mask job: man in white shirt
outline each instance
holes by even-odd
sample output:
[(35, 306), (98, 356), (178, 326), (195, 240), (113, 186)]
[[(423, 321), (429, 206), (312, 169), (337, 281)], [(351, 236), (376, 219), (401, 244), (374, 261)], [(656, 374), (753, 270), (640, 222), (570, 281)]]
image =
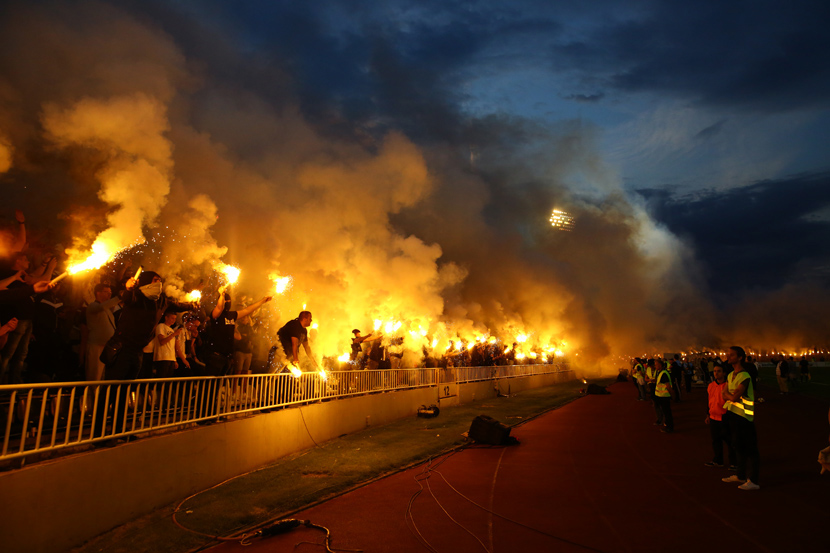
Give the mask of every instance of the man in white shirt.
[(157, 325), (154, 333), (155, 337), (154, 351), (153, 355), (156, 378), (168, 378), (173, 376), (173, 372), (178, 366), (176, 359), (176, 338), (182, 332), (183, 328), (172, 329), (177, 317), (177, 312), (168, 311), (164, 313), (163, 321)]

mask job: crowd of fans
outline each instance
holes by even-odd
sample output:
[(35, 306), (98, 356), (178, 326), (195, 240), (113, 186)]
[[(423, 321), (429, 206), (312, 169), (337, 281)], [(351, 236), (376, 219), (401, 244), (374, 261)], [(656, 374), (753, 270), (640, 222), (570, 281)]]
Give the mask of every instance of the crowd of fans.
[[(164, 295), (163, 275), (147, 270), (136, 271), (130, 255), (122, 255), (102, 267), (49, 283), (65, 268), (66, 260), (59, 247), (46, 246), (26, 234), (25, 214), (16, 210), (16, 229), (0, 236), (0, 371), (0, 384), (79, 381), (88, 380), (212, 376), (271, 372), (291, 354), (279, 350), (280, 338), (271, 336), (258, 310), (270, 297), (254, 302), (245, 297), (232, 301), (228, 287), (203, 291), (207, 296), (207, 310), (200, 303), (184, 302)], [(516, 342), (506, 347), (501, 341), (473, 342), (452, 339), (442, 356), (426, 349), (419, 353), (404, 347), (404, 338), (370, 334), (363, 336), (355, 328), (350, 359), (345, 363), (333, 358), (323, 359), (327, 369), (393, 369), (401, 367), (469, 367), (553, 362), (554, 353), (530, 352), (526, 358)]]
[[(272, 372), (290, 354), (277, 350), (281, 340), (266, 329), (269, 322), (257, 311), (270, 297), (255, 301), (242, 297), (233, 302), (228, 287), (204, 291), (210, 311), (200, 304), (176, 300), (163, 293), (163, 276), (149, 270), (135, 271), (131, 257), (122, 255), (98, 270), (89, 271), (49, 284), (66, 262), (60, 247), (43, 245), (27, 236), (25, 216), (20, 210), (15, 212), (15, 229), (0, 236), (0, 384), (116, 379), (210, 376)], [(358, 329), (353, 330), (351, 358), (346, 362), (326, 357), (323, 364), (328, 369), (393, 369), (401, 367), (469, 367), (545, 363), (557, 361), (552, 349), (532, 351), (515, 342), (511, 346), (497, 340), (477, 341), (451, 340), (442, 355), (424, 347), (420, 353), (404, 346), (404, 337), (384, 337), (370, 333), (364, 336)], [(693, 381), (712, 382), (713, 367), (725, 363), (717, 356), (688, 360), (675, 359), (668, 366), (674, 383), (684, 382), (688, 391)], [(809, 362), (782, 358), (777, 370), (783, 393), (787, 393), (800, 380), (809, 379)], [(653, 367), (660, 360), (640, 360), (644, 367)], [(681, 400), (681, 386), (674, 386), (675, 401)], [(647, 398), (644, 383), (638, 385), (642, 399)]]
[(234, 325), (211, 324), (223, 321), (230, 311), (229, 294), (225, 289), (219, 289), (219, 313), (207, 312), (197, 303), (177, 301), (163, 294), (162, 276), (152, 271), (135, 272), (130, 257), (119, 258), (99, 269), (49, 283), (66, 260), (53, 248), (28, 239), (24, 214), (19, 210), (15, 213), (17, 229), (4, 233), (0, 244), (0, 384), (10, 384), (128, 378), (176, 377), (249, 372), (257, 346), (256, 321), (250, 316), (264, 301), (243, 305), (234, 310)]

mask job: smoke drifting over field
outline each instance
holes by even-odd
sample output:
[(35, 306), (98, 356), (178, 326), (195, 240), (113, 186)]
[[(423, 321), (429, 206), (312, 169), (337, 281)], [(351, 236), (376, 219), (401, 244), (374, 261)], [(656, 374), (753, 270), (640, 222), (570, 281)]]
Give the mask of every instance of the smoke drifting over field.
[[(347, 351), (351, 328), (371, 331), (377, 320), (395, 325), (415, 352), (435, 339), (440, 352), (451, 339), (493, 335), (511, 344), (519, 334), (530, 335), (528, 343), (562, 346), (574, 361), (615, 371), (621, 355), (714, 343), (723, 331), (693, 268), (694, 253), (680, 239), (655, 223), (642, 206), (625, 195), (614, 172), (596, 155), (594, 129), (577, 123), (542, 129), (525, 120), (453, 120), (464, 127), (454, 134), (412, 137), (393, 122), (371, 127), (320, 108), (307, 116), (308, 100), (292, 96), (293, 80), (280, 61), (250, 60), (204, 29), (177, 21), (160, 21), (99, 2), (6, 7), (0, 37), (0, 167), (5, 205), (23, 207), (33, 226), (49, 227), (54, 237), (82, 257), (98, 239), (116, 250), (149, 239), (141, 262), (165, 276), (173, 294), (213, 279), (213, 266), (221, 260), (243, 270), (237, 294), (255, 298), (274, 294), (274, 277), (292, 276), (292, 286), (266, 307), (273, 330), (307, 306), (320, 326), (312, 336), (317, 354), (338, 355)], [(573, 232), (553, 231), (547, 221), (553, 207), (567, 210), (576, 220)], [(260, 87), (245, 84), (253, 73), (269, 85)], [(771, 340), (778, 339), (773, 329), (756, 331)], [(168, 29), (184, 25), (182, 35), (171, 36)]]

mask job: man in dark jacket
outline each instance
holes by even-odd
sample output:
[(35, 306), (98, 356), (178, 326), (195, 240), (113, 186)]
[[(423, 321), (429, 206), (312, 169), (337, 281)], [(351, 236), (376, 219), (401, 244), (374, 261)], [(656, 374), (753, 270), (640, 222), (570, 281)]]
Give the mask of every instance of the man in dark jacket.
[(683, 372), (680, 363), (680, 358), (679, 354), (675, 354), (669, 366), (669, 370), (673, 385), (672, 387), (675, 393), (675, 402), (681, 402), (681, 392), (679, 382), (681, 382)]
[(136, 378), (141, 370), (143, 349), (153, 337), (153, 330), (166, 311), (177, 312), (189, 311), (198, 308), (198, 303), (188, 303), (174, 301), (162, 293), (162, 277), (153, 271), (143, 271), (137, 280), (132, 278), (127, 281), (126, 288), (122, 295), (123, 307), (113, 340), (121, 343), (120, 349), (113, 360), (106, 366), (105, 375), (106, 380), (131, 380)]
[[(182, 312), (198, 308), (198, 303), (185, 303), (174, 301), (162, 293), (162, 277), (153, 271), (143, 271), (137, 279), (130, 278), (122, 295), (123, 308), (114, 334), (104, 349), (105, 355), (112, 345), (119, 345), (117, 353), (105, 366), (104, 375), (105, 380), (134, 380), (139, 376), (142, 367), (143, 349), (154, 337), (153, 331), (165, 312)], [(119, 420), (120, 401), (126, 400), (113, 390), (109, 396), (103, 388), (91, 392), (98, 393), (95, 422), (93, 430), (95, 437), (107, 435), (106, 418), (113, 404), (112, 434), (116, 434)]]

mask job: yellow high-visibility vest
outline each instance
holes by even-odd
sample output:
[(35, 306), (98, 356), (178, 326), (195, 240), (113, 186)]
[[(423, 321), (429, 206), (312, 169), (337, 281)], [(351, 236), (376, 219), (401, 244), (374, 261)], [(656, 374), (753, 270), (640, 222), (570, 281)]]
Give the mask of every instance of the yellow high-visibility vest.
[[(670, 374), (668, 370), (664, 368), (658, 375), (656, 381), (655, 396), (660, 397), (672, 397), (668, 389), (671, 384), (671, 378)], [(667, 375), (665, 379), (661, 380), (664, 374)]]
[(638, 363), (634, 366), (632, 375), (635, 379), (638, 375), (642, 377), (643, 371), (643, 366)]
[(744, 371), (734, 371), (727, 376), (727, 390), (732, 394), (742, 382), (746, 381), (747, 385), (745, 393), (739, 400), (735, 402), (727, 400), (723, 407), (729, 411), (745, 418), (749, 421), (754, 421), (754, 391), (752, 381), (748, 372)]

